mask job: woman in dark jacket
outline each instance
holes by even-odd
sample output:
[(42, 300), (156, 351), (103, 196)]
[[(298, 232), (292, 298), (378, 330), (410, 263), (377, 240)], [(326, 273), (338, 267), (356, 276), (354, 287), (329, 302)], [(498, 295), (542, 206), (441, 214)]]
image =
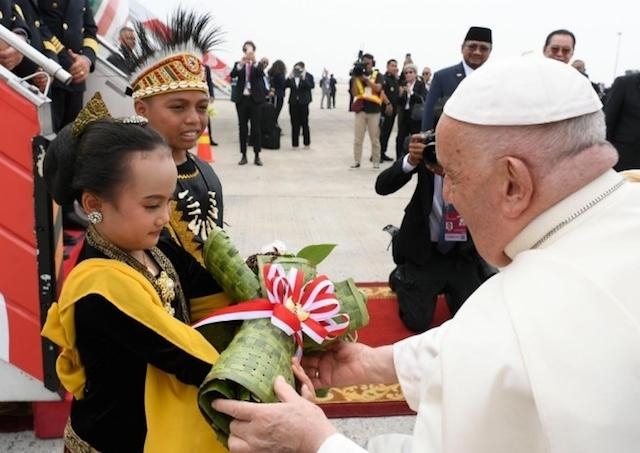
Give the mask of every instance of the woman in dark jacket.
[(285, 93), (286, 67), (282, 60), (276, 60), (272, 65), (268, 72), (268, 75), (270, 79), (271, 87), (275, 92), (276, 106), (276, 114), (275, 116), (276, 124), (278, 124), (278, 118), (283, 106)]
[(406, 137), (412, 134), (420, 132), (422, 114), (411, 115), (415, 105), (423, 105), (426, 99), (427, 91), (423, 81), (417, 78), (417, 68), (415, 64), (409, 62), (403, 69), (404, 81), (400, 82), (397, 110), (398, 114), (398, 131), (396, 141), (396, 158), (400, 159), (404, 153), (403, 145)]

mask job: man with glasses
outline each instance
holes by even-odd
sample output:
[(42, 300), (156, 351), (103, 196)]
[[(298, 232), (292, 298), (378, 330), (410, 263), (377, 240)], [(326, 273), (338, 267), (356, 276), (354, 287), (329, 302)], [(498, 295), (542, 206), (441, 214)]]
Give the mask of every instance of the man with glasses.
[[(470, 294), (493, 272), (479, 256), (462, 218), (452, 205), (444, 203), (442, 195), (443, 180), (434, 167), (423, 158), (422, 149), (413, 148), (403, 155), (391, 166), (378, 176), (375, 187), (378, 194), (387, 195), (394, 193), (403, 187), (417, 174), (417, 183), (412, 197), (407, 206), (399, 231), (393, 238), (393, 260), (396, 265), (389, 277), (389, 285), (396, 293), (399, 305), (399, 315), (406, 327), (415, 332), (423, 332), (430, 327), (435, 311), (438, 295), (445, 293), (450, 313), (454, 315)], [(491, 51), (491, 29), (471, 26), (462, 45), (463, 62), (436, 72), (427, 99), (422, 124), (422, 131), (433, 130), (446, 101), (453, 93), (463, 78), (485, 62)]]
[[(445, 194), (463, 212), (483, 257), (503, 269), (472, 295), (456, 317), (441, 327), (388, 346), (372, 348), (357, 342), (339, 343), (320, 355), (305, 354), (301, 363), (315, 388), (398, 382), (408, 403), (417, 413), (413, 435), (384, 435), (369, 441), (367, 452), (492, 453), (608, 452), (636, 453), (640, 444), (640, 330), (637, 277), (640, 266), (640, 183), (628, 181), (611, 169), (617, 159), (616, 150), (606, 141), (602, 105), (586, 79), (569, 66), (542, 58), (517, 57), (494, 63), (468, 78), (453, 95), (438, 126), (437, 158), (446, 173)], [(215, 408), (232, 416), (229, 450), (316, 453), (365, 453), (363, 449), (339, 434), (320, 409), (301, 397), (281, 379), (275, 379), (275, 391), (282, 403), (266, 404), (216, 400)], [(491, 109), (477, 108), (491, 102)]]
[[(387, 195), (394, 193), (403, 187), (417, 174), (417, 183), (398, 232), (393, 239), (393, 259), (396, 267), (389, 276), (390, 287), (396, 292), (399, 305), (399, 315), (406, 327), (415, 332), (423, 332), (430, 327), (435, 311), (438, 295), (445, 293), (450, 314), (454, 315), (464, 302), (493, 271), (478, 254), (462, 218), (453, 206), (444, 202), (442, 194), (443, 180), (437, 169), (423, 155), (423, 147), (410, 147), (408, 152), (378, 176), (375, 187), (378, 194)], [(422, 125), (422, 131), (433, 130), (446, 100), (453, 94), (461, 80), (486, 61), (491, 51), (491, 29), (480, 27), (470, 27), (462, 46), (463, 61), (459, 64), (436, 72), (427, 99)]]
[(422, 79), (425, 85), (425, 87), (429, 92), (431, 85), (431, 77), (432, 73), (430, 68), (428, 67), (424, 67), (422, 71)]
[(474, 26), (469, 28), (461, 47), (463, 59), (459, 64), (437, 71), (434, 75), (427, 99), (423, 115), (422, 126), (423, 131), (434, 129), (441, 114), (444, 105), (462, 80), (476, 69), (486, 62), (490, 55), (492, 48), (492, 31), (488, 28)]
[(573, 55), (575, 47), (575, 35), (571, 32), (565, 29), (560, 29), (551, 32), (547, 37), (543, 49), (543, 55), (548, 58), (551, 58), (564, 63), (569, 63)]

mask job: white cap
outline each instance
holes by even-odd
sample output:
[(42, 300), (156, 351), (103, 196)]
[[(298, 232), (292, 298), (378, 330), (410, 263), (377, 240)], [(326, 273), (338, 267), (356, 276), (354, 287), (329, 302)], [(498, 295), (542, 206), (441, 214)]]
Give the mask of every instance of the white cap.
[(477, 125), (496, 125), (509, 126), (542, 124), (564, 120), (595, 112), (602, 108), (602, 104), (587, 78), (571, 66), (548, 58), (528, 56), (503, 59), (493, 62), (487, 62), (463, 80), (445, 105), (444, 113), (453, 119)]

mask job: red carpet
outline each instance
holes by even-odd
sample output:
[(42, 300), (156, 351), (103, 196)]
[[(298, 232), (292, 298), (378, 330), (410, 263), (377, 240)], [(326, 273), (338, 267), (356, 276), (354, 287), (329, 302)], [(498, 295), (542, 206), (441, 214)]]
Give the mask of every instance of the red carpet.
[[(400, 387), (396, 385), (363, 385), (329, 389), (326, 395), (318, 398), (318, 403), (328, 417), (386, 416), (391, 415), (407, 415), (415, 413), (407, 405), (401, 392)], [(358, 341), (373, 346), (380, 346), (394, 343), (414, 334), (405, 328), (398, 315), (398, 303), (394, 293), (389, 288), (386, 283), (357, 283), (367, 296), (370, 323), (358, 332)], [(450, 314), (444, 296), (440, 296), (437, 304), (432, 327), (438, 326), (450, 318)]]

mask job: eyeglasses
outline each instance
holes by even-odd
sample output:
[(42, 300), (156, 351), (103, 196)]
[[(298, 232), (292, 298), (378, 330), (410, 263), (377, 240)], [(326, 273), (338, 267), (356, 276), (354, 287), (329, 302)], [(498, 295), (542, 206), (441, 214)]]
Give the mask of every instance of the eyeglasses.
[(487, 45), (471, 43), (472, 44), (466, 44), (465, 47), (470, 50), (473, 51), (487, 52), (491, 50), (491, 47)]
[(411, 70), (405, 70), (404, 73), (407, 74), (411, 73), (415, 73), (415, 71)]
[(430, 72), (423, 72), (422, 75), (427, 75), (427, 76), (431, 74)]
[(559, 53), (566, 55), (570, 54), (572, 52), (572, 48), (570, 47), (563, 47), (555, 45), (554, 46), (550, 46), (548, 47), (551, 52), (556, 54)]

